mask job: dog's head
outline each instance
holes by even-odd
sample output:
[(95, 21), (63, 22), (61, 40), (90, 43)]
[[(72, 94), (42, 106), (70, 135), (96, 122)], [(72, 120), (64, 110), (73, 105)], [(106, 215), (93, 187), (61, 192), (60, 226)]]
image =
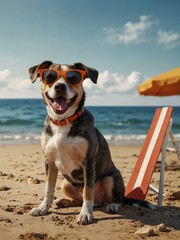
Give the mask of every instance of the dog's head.
[(57, 120), (66, 118), (73, 115), (77, 111), (80, 106), (84, 104), (85, 95), (82, 84), (85, 78), (90, 78), (93, 83), (97, 83), (98, 71), (92, 68), (90, 68), (81, 63), (74, 63), (73, 65), (61, 64), (55, 64), (50, 61), (46, 61), (36, 66), (34, 66), (29, 69), (29, 73), (32, 83), (34, 83), (38, 77), (40, 78), (42, 87), (41, 86), (42, 91), (42, 95), (47, 108), (48, 114), (50, 117)]

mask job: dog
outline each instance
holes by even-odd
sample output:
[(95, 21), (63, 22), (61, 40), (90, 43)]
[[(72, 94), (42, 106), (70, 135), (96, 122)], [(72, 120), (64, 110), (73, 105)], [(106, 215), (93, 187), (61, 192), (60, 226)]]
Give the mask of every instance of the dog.
[(94, 125), (94, 119), (92, 115), (88, 110), (84, 108), (85, 98), (85, 92), (83, 88), (83, 81), (91, 80), (96, 85), (98, 78), (98, 71), (81, 63), (75, 63), (71, 65), (65, 64), (56, 64), (50, 61), (44, 61), (44, 62), (29, 69), (30, 78), (33, 84), (40, 77), (42, 95), (47, 111), (47, 116), (44, 123), (44, 128), (41, 139), (41, 144), (45, 158), (46, 178), (45, 195), (43, 201), (38, 207), (31, 210), (29, 215), (36, 216), (46, 215), (53, 201), (54, 197), (54, 192), (58, 171), (59, 169), (64, 178), (62, 183), (61, 190), (68, 197), (64, 198), (56, 199), (54, 203), (61, 208), (75, 206), (82, 206), (79, 214), (76, 219), (77, 223), (85, 225), (93, 222), (93, 207), (98, 207), (106, 205), (108, 213), (117, 213), (122, 201), (128, 200), (124, 196), (125, 188), (121, 172), (115, 166), (112, 160), (108, 144), (104, 137)]
[(34, 216), (43, 215), (47, 213), (53, 201), (54, 196), (54, 192), (58, 171), (59, 169), (64, 178), (61, 189), (68, 198), (64, 198), (56, 199), (55, 204), (60, 207), (82, 206), (80, 213), (77, 217), (77, 223), (82, 224), (88, 224), (93, 222), (93, 206), (102, 206), (106, 204), (108, 213), (117, 212), (121, 201), (124, 196), (125, 189), (123, 179), (120, 172), (113, 163), (108, 145), (102, 134), (95, 128), (93, 116), (88, 110), (84, 108), (85, 96), (85, 92), (83, 89), (83, 80), (89, 79), (96, 84), (98, 77), (98, 71), (92, 68), (88, 67), (81, 63), (74, 63), (73, 65), (61, 64), (55, 64), (50, 61), (46, 61), (29, 69), (29, 75), (33, 84), (39, 76), (41, 83), (42, 96), (47, 110), (47, 115), (44, 125), (44, 130), (42, 134), (41, 141), (42, 148), (45, 156), (45, 162), (47, 179), (45, 189), (45, 195), (43, 201), (37, 208), (33, 208), (29, 213)]

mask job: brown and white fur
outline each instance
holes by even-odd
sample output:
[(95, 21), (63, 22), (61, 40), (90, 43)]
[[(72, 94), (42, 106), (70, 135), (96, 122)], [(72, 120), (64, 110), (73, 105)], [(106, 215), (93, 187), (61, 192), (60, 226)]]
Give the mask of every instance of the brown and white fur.
[[(107, 205), (107, 212), (112, 213), (117, 212), (124, 195), (125, 188), (120, 171), (116, 168), (112, 161), (108, 145), (105, 139), (99, 131), (95, 128), (93, 117), (89, 111), (85, 109), (83, 114), (73, 122), (64, 126), (56, 126), (49, 119), (60, 120), (70, 117), (77, 112), (83, 107), (85, 99), (85, 93), (82, 84), (75, 86), (70, 85), (61, 77), (51, 88), (41, 82), (42, 95), (47, 109), (47, 115), (44, 126), (44, 130), (42, 134), (41, 143), (46, 160), (46, 169), (47, 179), (45, 189), (45, 195), (43, 201), (37, 208), (33, 208), (29, 213), (34, 216), (43, 215), (47, 213), (53, 201), (54, 196), (54, 192), (58, 171), (59, 169), (64, 177), (61, 190), (68, 197), (55, 200), (55, 204), (60, 207), (82, 206), (80, 213), (77, 217), (77, 223), (82, 224), (88, 224), (93, 222), (93, 206), (100, 206)], [(79, 69), (87, 71), (86, 78), (92, 79), (92, 82), (97, 83), (98, 71), (88, 67), (81, 63), (76, 63), (72, 65), (60, 64), (55, 64), (49, 61), (46, 61), (38, 65), (30, 68), (29, 73), (33, 83), (39, 77), (37, 71), (44, 68), (64, 70), (69, 69)], [(62, 98), (64, 102), (62, 111), (55, 110), (52, 104), (61, 104)]]

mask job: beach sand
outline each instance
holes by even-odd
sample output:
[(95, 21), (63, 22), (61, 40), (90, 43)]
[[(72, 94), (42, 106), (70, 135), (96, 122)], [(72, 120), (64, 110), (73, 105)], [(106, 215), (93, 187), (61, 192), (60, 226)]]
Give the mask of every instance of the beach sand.
[[(129, 206), (125, 205), (120, 208), (118, 214), (112, 215), (105, 213), (105, 207), (94, 209), (94, 223), (86, 226), (76, 224), (76, 215), (80, 212), (80, 207), (57, 209), (54, 205), (50, 209), (48, 215), (40, 217), (31, 217), (28, 213), (31, 208), (37, 206), (42, 200), (44, 193), (45, 181), (44, 160), (40, 145), (0, 145), (0, 240), (31, 239), (77, 239), (86, 240), (97, 239), (114, 239), (147, 239), (146, 235), (135, 235), (135, 232), (147, 225), (154, 229), (149, 232), (153, 235), (151, 239), (165, 240), (173, 239), (175, 240), (180, 239), (180, 202), (179, 198), (180, 188), (180, 172), (177, 166), (178, 162), (176, 154), (171, 152), (167, 152), (167, 169), (165, 173), (164, 194), (163, 207), (153, 211), (148, 209)], [(121, 171), (126, 185), (129, 178), (141, 148), (134, 146), (110, 146), (111, 153), (115, 164)], [(56, 197), (61, 197), (60, 184), (63, 178), (59, 172), (55, 193)], [(153, 192), (149, 191), (146, 199), (156, 204), (158, 198)], [(157, 186), (159, 178), (159, 171), (157, 168), (153, 175), (152, 182), (154, 186)], [(167, 228), (157, 230), (158, 225), (164, 223)]]

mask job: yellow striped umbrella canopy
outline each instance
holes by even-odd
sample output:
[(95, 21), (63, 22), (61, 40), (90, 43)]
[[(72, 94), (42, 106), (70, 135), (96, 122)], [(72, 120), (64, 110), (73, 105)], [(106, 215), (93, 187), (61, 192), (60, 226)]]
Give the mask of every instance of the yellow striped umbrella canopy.
[(161, 74), (151, 78), (142, 83), (137, 87), (138, 91), (141, 95), (154, 96), (163, 96), (180, 95), (180, 68), (177, 68), (172, 70)]

